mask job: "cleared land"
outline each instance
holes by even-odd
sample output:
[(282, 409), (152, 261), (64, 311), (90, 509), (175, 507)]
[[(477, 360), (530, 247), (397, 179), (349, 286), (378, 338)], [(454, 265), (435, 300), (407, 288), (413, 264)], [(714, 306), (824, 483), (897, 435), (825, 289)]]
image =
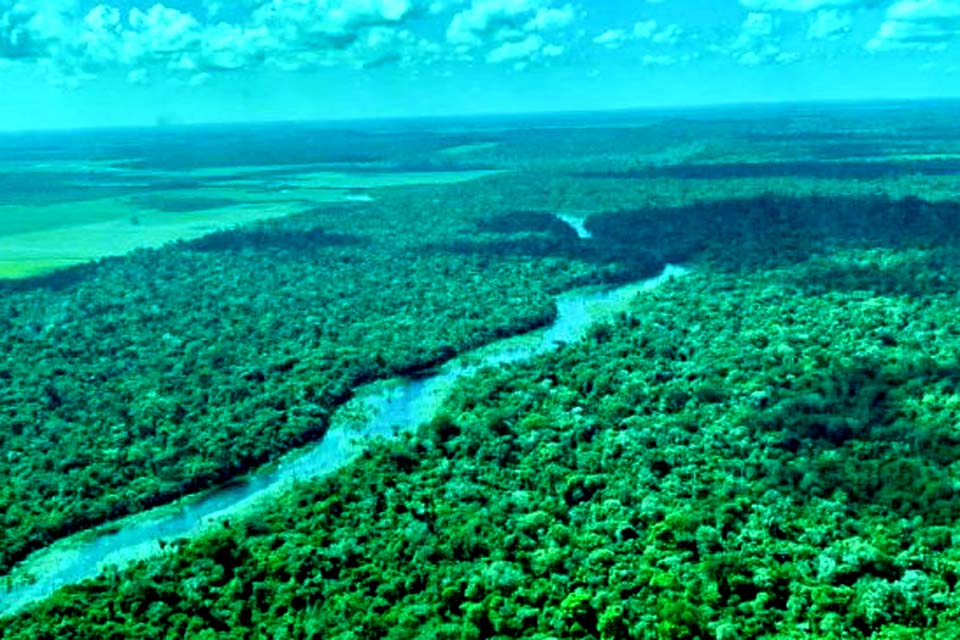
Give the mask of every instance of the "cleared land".
[[(368, 171), (358, 173), (306, 170), (312, 166), (276, 166), (200, 169), (183, 172), (130, 172), (108, 166), (107, 178), (88, 182), (98, 187), (131, 191), (131, 195), (47, 204), (0, 205), (0, 279), (31, 277), (105, 257), (121, 255), (140, 248), (155, 248), (177, 240), (190, 240), (220, 229), (266, 219), (293, 215), (312, 205), (335, 202), (354, 202), (368, 199), (367, 190), (415, 185), (454, 184), (496, 174), (491, 171), (380, 172)], [(64, 162), (39, 165), (37, 173), (89, 170), (104, 171), (104, 163)], [(198, 180), (200, 188), (145, 190), (152, 180)]]

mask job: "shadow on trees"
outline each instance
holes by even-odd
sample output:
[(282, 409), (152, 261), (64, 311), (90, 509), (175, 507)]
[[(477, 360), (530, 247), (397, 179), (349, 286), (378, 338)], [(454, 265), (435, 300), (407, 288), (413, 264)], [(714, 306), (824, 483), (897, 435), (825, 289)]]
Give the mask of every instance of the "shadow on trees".
[(73, 266), (42, 275), (16, 279), (0, 280), (0, 293), (7, 292), (18, 292), (42, 289), (53, 291), (63, 291), (94, 276), (99, 269), (107, 262), (118, 260), (118, 258), (106, 258), (97, 261)]
[(511, 234), (532, 232), (533, 233), (546, 233), (561, 239), (577, 239), (577, 234), (570, 226), (549, 212), (533, 211), (515, 211), (485, 218), (477, 223), (478, 230), (482, 232)]
[(820, 252), (839, 247), (879, 247), (900, 248), (937, 245), (956, 240), (960, 234), (960, 204), (928, 202), (914, 197), (897, 200), (879, 197), (868, 198), (794, 197), (765, 195), (754, 198), (697, 203), (684, 207), (639, 209), (598, 214), (588, 218), (586, 225), (597, 243), (605, 247), (641, 248), (667, 261), (678, 262), (693, 260), (708, 251), (713, 264), (721, 268), (741, 268), (801, 262)]
[(534, 211), (518, 211), (485, 218), (476, 224), (476, 230), (466, 238), (428, 246), (431, 250), (468, 255), (487, 256), (497, 258), (523, 257), (538, 258), (554, 257), (572, 261), (581, 261), (602, 266), (618, 266), (617, 270), (606, 274), (605, 281), (612, 283), (623, 282), (655, 275), (661, 271), (665, 262), (662, 256), (617, 242), (607, 242), (581, 239), (573, 229), (551, 213)]
[(317, 226), (305, 229), (292, 229), (276, 227), (246, 228), (217, 231), (194, 240), (185, 241), (178, 244), (186, 250), (205, 252), (220, 252), (250, 250), (270, 250), (279, 249), (284, 250), (305, 251), (325, 247), (344, 247), (362, 245), (368, 242), (361, 236), (352, 234), (332, 233)]
[[(765, 195), (759, 197), (696, 203), (681, 207), (651, 208), (607, 212), (590, 216), (585, 223), (593, 238), (581, 240), (571, 228), (549, 212), (521, 211), (492, 216), (478, 222), (475, 231), (458, 240), (431, 247), (437, 250), (476, 255), (548, 257), (585, 261), (597, 265), (620, 265), (617, 278), (637, 278), (657, 273), (667, 263), (683, 263), (706, 257), (715, 268), (737, 270), (800, 263), (832, 249), (881, 247), (894, 248), (943, 246), (960, 239), (960, 204), (928, 202), (920, 199), (797, 197)], [(910, 266), (871, 273), (870, 268), (840, 264), (822, 270), (818, 281), (809, 287), (875, 290), (879, 292), (929, 293), (926, 283), (909, 272)], [(950, 288), (951, 279), (932, 274), (934, 290)], [(937, 263), (949, 266), (949, 260), (931, 257), (925, 273), (935, 270)]]
[(872, 161), (837, 162), (813, 161), (798, 161), (742, 163), (682, 164), (677, 165), (640, 167), (623, 171), (602, 172), (583, 172), (574, 175), (580, 178), (642, 179), (665, 178), (708, 180), (724, 180), (742, 178), (784, 178), (793, 177), (838, 180), (863, 180), (889, 178), (914, 175), (937, 176), (954, 175), (960, 173), (960, 159), (938, 159), (937, 160), (876, 162)]
[(957, 496), (950, 468), (960, 455), (960, 434), (949, 420), (918, 424), (906, 402), (935, 388), (946, 394), (960, 392), (960, 363), (938, 364), (931, 359), (917, 358), (909, 361), (865, 364), (844, 369), (826, 371), (812, 387), (789, 393), (766, 408), (759, 408), (749, 420), (760, 430), (781, 434), (779, 446), (787, 457), (779, 467), (785, 481), (802, 500), (815, 496), (828, 496), (838, 489), (845, 493), (850, 504), (858, 507), (879, 506), (904, 518), (920, 516), (929, 524), (943, 524), (955, 521)]

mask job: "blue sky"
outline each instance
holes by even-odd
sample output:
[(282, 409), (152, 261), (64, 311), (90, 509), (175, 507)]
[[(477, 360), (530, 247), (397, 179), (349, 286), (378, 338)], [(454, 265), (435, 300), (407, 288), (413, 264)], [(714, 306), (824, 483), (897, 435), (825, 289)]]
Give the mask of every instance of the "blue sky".
[(163, 4), (133, 0), (0, 0), (0, 130), (167, 123), (342, 118), (693, 105), (745, 102), (960, 96), (960, 0), (471, 0), (166, 0)]

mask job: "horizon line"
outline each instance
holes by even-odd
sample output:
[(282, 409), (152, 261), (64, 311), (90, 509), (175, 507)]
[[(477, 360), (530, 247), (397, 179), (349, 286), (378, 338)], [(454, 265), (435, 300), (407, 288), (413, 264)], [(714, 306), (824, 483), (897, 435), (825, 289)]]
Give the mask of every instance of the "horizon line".
[(952, 103), (960, 103), (960, 95), (956, 96), (847, 98), (831, 98), (787, 101), (769, 100), (738, 101), (665, 105), (644, 105), (595, 109), (575, 109), (463, 112), (436, 114), (353, 117), (331, 117), (249, 120), (205, 120), (190, 122), (163, 122), (123, 125), (97, 125), (27, 129), (0, 129), (0, 136), (82, 132), (114, 132), (151, 130), (156, 131), (213, 127), (297, 125), (329, 125), (333, 127), (346, 124), (392, 123), (503, 118), (521, 118), (537, 116), (557, 118), (566, 116), (631, 114), (638, 113), (662, 113), (781, 107), (788, 108), (847, 105), (852, 106)]

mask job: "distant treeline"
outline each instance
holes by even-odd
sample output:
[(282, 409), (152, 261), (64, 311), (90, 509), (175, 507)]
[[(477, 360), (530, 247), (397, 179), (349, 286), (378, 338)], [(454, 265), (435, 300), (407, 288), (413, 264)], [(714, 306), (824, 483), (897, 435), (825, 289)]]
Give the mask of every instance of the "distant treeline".
[[(656, 178), (660, 177), (705, 180), (726, 180), (738, 178), (783, 178), (794, 177), (839, 180), (862, 180), (914, 175), (939, 176), (960, 174), (960, 159), (951, 158), (917, 161), (854, 161), (832, 162), (799, 160), (795, 161), (689, 164), (639, 167), (620, 171), (596, 171), (577, 173), (576, 177), (615, 179), (644, 178)], [(839, 150), (836, 155), (846, 157), (846, 150)]]
[(639, 247), (667, 261), (676, 262), (693, 259), (708, 249), (722, 263), (733, 264), (747, 260), (802, 260), (827, 247), (845, 245), (902, 247), (952, 241), (960, 235), (960, 204), (949, 202), (932, 203), (912, 197), (896, 200), (881, 198), (791, 197), (768, 195), (757, 198), (711, 201), (675, 208), (655, 208), (605, 213), (589, 217), (585, 225), (598, 241), (612, 245)]

